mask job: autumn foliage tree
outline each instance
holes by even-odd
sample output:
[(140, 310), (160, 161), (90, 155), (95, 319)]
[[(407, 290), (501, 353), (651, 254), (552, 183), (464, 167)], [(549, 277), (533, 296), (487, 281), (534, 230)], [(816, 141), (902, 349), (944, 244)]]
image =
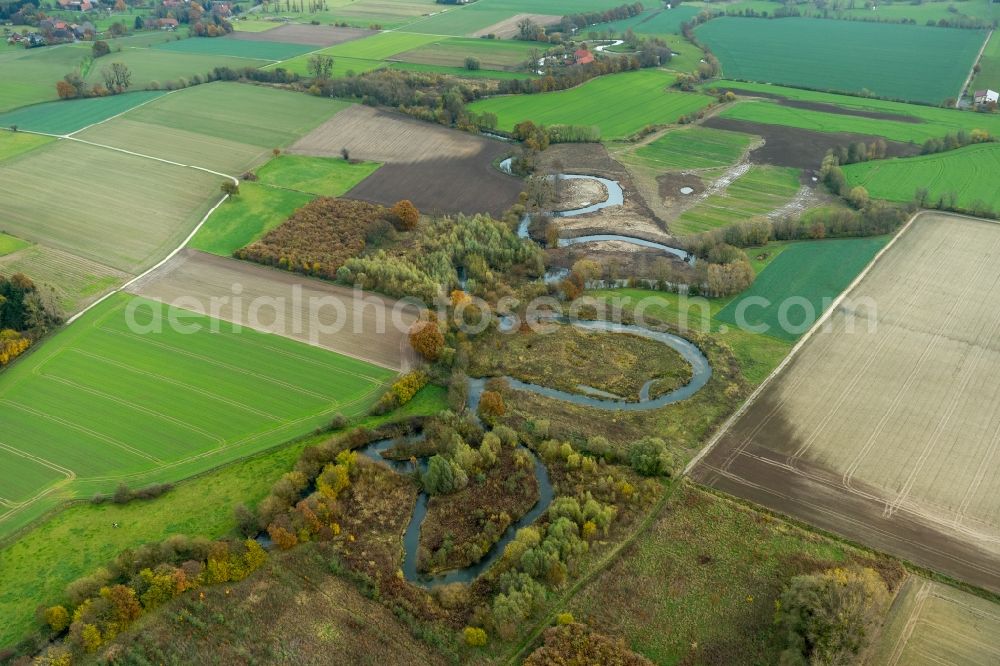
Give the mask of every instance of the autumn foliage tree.
[(71, 99), (76, 97), (76, 89), (71, 84), (62, 79), (56, 82), (56, 86), (57, 94), (60, 99)]
[(485, 421), (492, 423), (498, 418), (506, 414), (506, 408), (501, 394), (495, 391), (485, 391), (481, 394), (478, 410), (479, 415)]
[(419, 221), (419, 211), (410, 200), (400, 200), (390, 209), (390, 213), (397, 222), (400, 229), (407, 230), (415, 229)]
[(439, 359), (444, 348), (444, 337), (437, 323), (433, 321), (425, 321), (415, 324), (409, 335), (410, 344), (422, 357), (432, 362)]

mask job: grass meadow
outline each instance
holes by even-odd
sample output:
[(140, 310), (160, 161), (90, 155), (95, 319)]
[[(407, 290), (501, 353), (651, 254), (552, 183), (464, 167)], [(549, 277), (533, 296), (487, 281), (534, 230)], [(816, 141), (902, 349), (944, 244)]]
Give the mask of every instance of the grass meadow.
[(4, 233), (0, 232), (0, 257), (10, 255), (27, 248), (31, 246), (31, 243)]
[[(994, 32), (987, 45), (980, 60), (980, 70), (976, 75), (970, 87), (973, 90), (986, 88), (1000, 91), (1000, 34)], [(1000, 16), (1000, 8), (996, 11)]]
[[(697, 29), (697, 36), (719, 58), (725, 74), (731, 78), (854, 93), (869, 91), (882, 97), (938, 104), (949, 98), (957, 98), (986, 36), (984, 31), (895, 24), (799, 18), (768, 20), (724, 17), (707, 22)], [(836, 45), (835, 55), (831, 54), (830, 45)]]
[(257, 60), (281, 61), (313, 51), (318, 49), (312, 45), (256, 40), (229, 39), (223, 38), (192, 38), (162, 43), (154, 48), (173, 53), (219, 56), (229, 56)]
[(9, 127), (15, 125), (21, 130), (61, 135), (73, 133), (95, 123), (102, 122), (166, 94), (164, 91), (139, 91), (120, 95), (51, 102), (31, 106), (0, 114), (0, 127)]
[(261, 183), (271, 186), (324, 196), (339, 196), (346, 193), (377, 170), (382, 165), (377, 162), (349, 162), (343, 159), (290, 155), (279, 155), (256, 171)]
[[(822, 313), (833, 299), (843, 291), (889, 240), (887, 236), (869, 238), (820, 240), (795, 243), (784, 249), (757, 277), (750, 289), (733, 299), (714, 316), (718, 321), (738, 327), (742, 317), (744, 324), (757, 327), (767, 327), (762, 333), (791, 342), (797, 340)], [(791, 326), (789, 331), (780, 326), (783, 302), (794, 297), (799, 304), (804, 298), (809, 308), (786, 306), (785, 315)], [(768, 304), (746, 300), (765, 298)], [(812, 318), (806, 317), (804, 310), (811, 310)]]
[(964, 130), (983, 129), (994, 135), (1000, 135), (1000, 115), (916, 105), (766, 85), (719, 80), (708, 87), (723, 89), (732, 88), (778, 95), (789, 99), (833, 105), (847, 110), (897, 115), (902, 118), (871, 118), (854, 115), (789, 107), (770, 101), (747, 101), (728, 107), (720, 113), (720, 117), (776, 125), (782, 125), (822, 132), (846, 132), (882, 136), (889, 140), (921, 143), (932, 138), (941, 138), (948, 133)]
[(560, 124), (598, 126), (603, 139), (623, 138), (631, 135), (648, 125), (675, 123), (680, 117), (707, 106), (713, 98), (699, 94), (668, 91), (675, 75), (657, 70), (645, 70), (601, 77), (568, 90), (548, 93), (496, 97), (472, 103), (469, 108), (477, 113), (490, 112), (497, 114), (499, 127), (509, 131), (520, 121), (529, 120), (545, 125)]
[(87, 47), (72, 45), (66, 45), (47, 48), (25, 49), (19, 48), (0, 51), (0, 80), (3, 84), (0, 88), (0, 112), (6, 111), (23, 106), (56, 99), (55, 82), (71, 71), (79, 71), (81, 62), (91, 52)]
[(997, 178), (1000, 173), (1000, 144), (986, 143), (943, 153), (854, 164), (843, 167), (845, 175), (852, 186), (864, 186), (872, 197), (900, 202), (912, 202), (917, 188), (927, 188), (931, 204), (945, 195), (954, 194), (959, 207), (967, 210), (986, 209), (1000, 212), (1000, 190), (997, 186)]
[(658, 170), (687, 169), (704, 169), (728, 166), (736, 163), (754, 140), (752, 136), (746, 134), (697, 126), (693, 126), (671, 130), (649, 143), (634, 150), (626, 159), (638, 165)]
[[(178, 315), (184, 328), (168, 326), (166, 309), (152, 301), (119, 294), (109, 299), (0, 376), (0, 401), (5, 411), (4, 468), (9, 471), (0, 495), (11, 507), (52, 504), (55, 499), (111, 491), (120, 481), (136, 486), (182, 478), (275, 445), (320, 426), (336, 413), (355, 416), (365, 413), (394, 372), (285, 338), (234, 327), (204, 316), (183, 312)], [(8, 533), (17, 521), (18, 511), (0, 512), (0, 534)], [(58, 491), (35, 503), (32, 499), (58, 482)]]
[[(237, 529), (232, 509), (241, 502), (253, 506), (269, 493), (272, 483), (292, 467), (304, 446), (322, 442), (328, 435), (306, 437), (223, 466), (177, 484), (173, 490), (153, 500), (132, 502), (127, 505), (78, 503), (61, 510), (20, 535), (17, 541), (0, 550), (0, 579), (22, 581), (21, 585), (0, 590), (0, 614), (6, 621), (0, 625), (0, 646), (16, 642), (35, 625), (34, 610), (37, 605), (59, 602), (68, 583), (101, 567), (123, 550), (178, 534), (216, 538), (233, 533)], [(391, 418), (420, 414), (433, 414), (445, 408), (445, 390), (432, 385), (422, 389), (407, 406), (392, 414)], [(365, 417), (358, 425), (375, 426), (389, 417)]]
[(657, 7), (649, 9), (631, 18), (589, 26), (584, 30), (585, 34), (593, 31), (601, 33), (612, 32), (617, 35), (622, 35), (630, 29), (638, 35), (668, 35), (679, 34), (683, 23), (690, 20), (698, 14), (700, 9), (687, 4), (683, 4), (675, 8), (667, 9)]
[[(464, 68), (466, 58), (473, 57), (478, 59), (482, 68), (497, 70), (512, 70), (520, 68), (528, 59), (529, 53), (538, 47), (530, 42), (511, 40), (459, 39), (443, 39), (411, 50), (396, 54), (394, 58), (411, 63)], [(528, 73), (524, 71), (523, 76), (528, 77)]]
[(679, 234), (697, 233), (725, 226), (757, 216), (766, 214), (789, 202), (799, 190), (799, 169), (761, 165), (754, 165), (746, 173), (735, 180), (720, 194), (711, 195), (683, 213), (678, 219), (670, 223), (672, 231)]
[(219, 207), (208, 219), (189, 244), (190, 247), (221, 256), (231, 256), (234, 251), (259, 239), (265, 234), (285, 221), (294, 211), (312, 200), (312, 195), (300, 192), (275, 188), (249, 182), (240, 184), (240, 194)]
[(0, 130), (0, 162), (11, 159), (35, 149), (53, 140), (51, 138), (33, 134), (29, 134), (21, 132), (13, 132)]

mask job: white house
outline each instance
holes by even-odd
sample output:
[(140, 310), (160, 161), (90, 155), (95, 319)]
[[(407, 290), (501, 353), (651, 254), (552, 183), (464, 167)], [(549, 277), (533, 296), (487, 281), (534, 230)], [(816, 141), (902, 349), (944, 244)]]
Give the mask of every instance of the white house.
[(984, 90), (978, 90), (974, 92), (974, 104), (978, 106), (987, 104), (1000, 102), (1000, 93), (993, 90), (986, 89)]

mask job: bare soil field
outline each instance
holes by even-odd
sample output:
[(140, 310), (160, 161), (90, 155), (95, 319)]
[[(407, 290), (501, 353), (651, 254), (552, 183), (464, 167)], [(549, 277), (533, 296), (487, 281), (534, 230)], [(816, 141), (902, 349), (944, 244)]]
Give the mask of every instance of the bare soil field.
[(251, 41), (268, 41), (312, 45), (319, 47), (327, 47), (363, 38), (375, 34), (375, 31), (356, 28), (328, 26), (318, 26), (299, 24), (288, 24), (261, 32), (235, 31), (224, 38)]
[(522, 188), (520, 179), (501, 173), (492, 163), (510, 150), (506, 144), (409, 118), (399, 114), (358, 105), (344, 110), (295, 143), (290, 149), (290, 153), (339, 158), (342, 148), (348, 148), (352, 158), (383, 162), (384, 166), (348, 193), (348, 197), (390, 205), (401, 199), (409, 199), (424, 213), (472, 213), (485, 212), (498, 215), (515, 202)]
[(1000, 387), (995, 378), (1000, 361), (1000, 277), (994, 269), (1000, 254), (1000, 224), (956, 216), (923, 213), (895, 242), (785, 367), (736, 418), (692, 472), (698, 480), (856, 540), (994, 591), (1000, 591)]
[(129, 288), (132, 293), (172, 304), (184, 309), (203, 312), (224, 321), (301, 341), (342, 354), (394, 369), (408, 368), (412, 361), (407, 332), (420, 311), (414, 306), (373, 293), (359, 291), (287, 272), (191, 250), (184, 250), (162, 267)]
[(518, 23), (524, 19), (527, 18), (544, 27), (557, 24), (562, 20), (562, 16), (545, 14), (521, 13), (472, 33), (472, 37), (480, 37), (492, 34), (501, 39), (513, 38), (518, 32)]
[[(829, 150), (858, 142), (872, 142), (881, 138), (864, 134), (815, 132), (803, 129), (724, 118), (716, 116), (705, 120), (703, 124), (707, 127), (741, 132), (761, 136), (764, 140), (764, 145), (750, 152), (750, 159), (756, 163), (793, 167), (803, 169), (819, 169), (823, 158)], [(908, 157), (920, 154), (920, 146), (915, 144), (887, 141), (887, 156), (892, 157)]]
[(996, 638), (1000, 633), (1000, 606), (955, 588), (919, 577), (913, 577), (901, 588), (886, 620), (880, 638), (872, 647), (867, 663), (889, 666), (905, 665), (914, 666), (949, 664), (960, 666), (1000, 663), (1000, 650)]

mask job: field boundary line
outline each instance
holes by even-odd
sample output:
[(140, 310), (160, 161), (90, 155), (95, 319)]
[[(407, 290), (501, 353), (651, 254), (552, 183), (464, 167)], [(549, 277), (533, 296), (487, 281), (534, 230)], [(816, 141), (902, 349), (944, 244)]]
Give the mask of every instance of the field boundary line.
[(772, 382), (798, 355), (800, 351), (813, 336), (827, 321), (847, 297), (881, 259), (909, 229), (917, 219), (926, 214), (928, 211), (917, 211), (906, 223), (838, 296), (805, 334), (800, 338), (781, 362), (758, 386), (739, 409), (738, 409), (727, 419), (702, 450), (698, 452), (684, 468), (684, 475), (690, 475), (693, 470), (715, 447), (730, 429), (749, 409)]

